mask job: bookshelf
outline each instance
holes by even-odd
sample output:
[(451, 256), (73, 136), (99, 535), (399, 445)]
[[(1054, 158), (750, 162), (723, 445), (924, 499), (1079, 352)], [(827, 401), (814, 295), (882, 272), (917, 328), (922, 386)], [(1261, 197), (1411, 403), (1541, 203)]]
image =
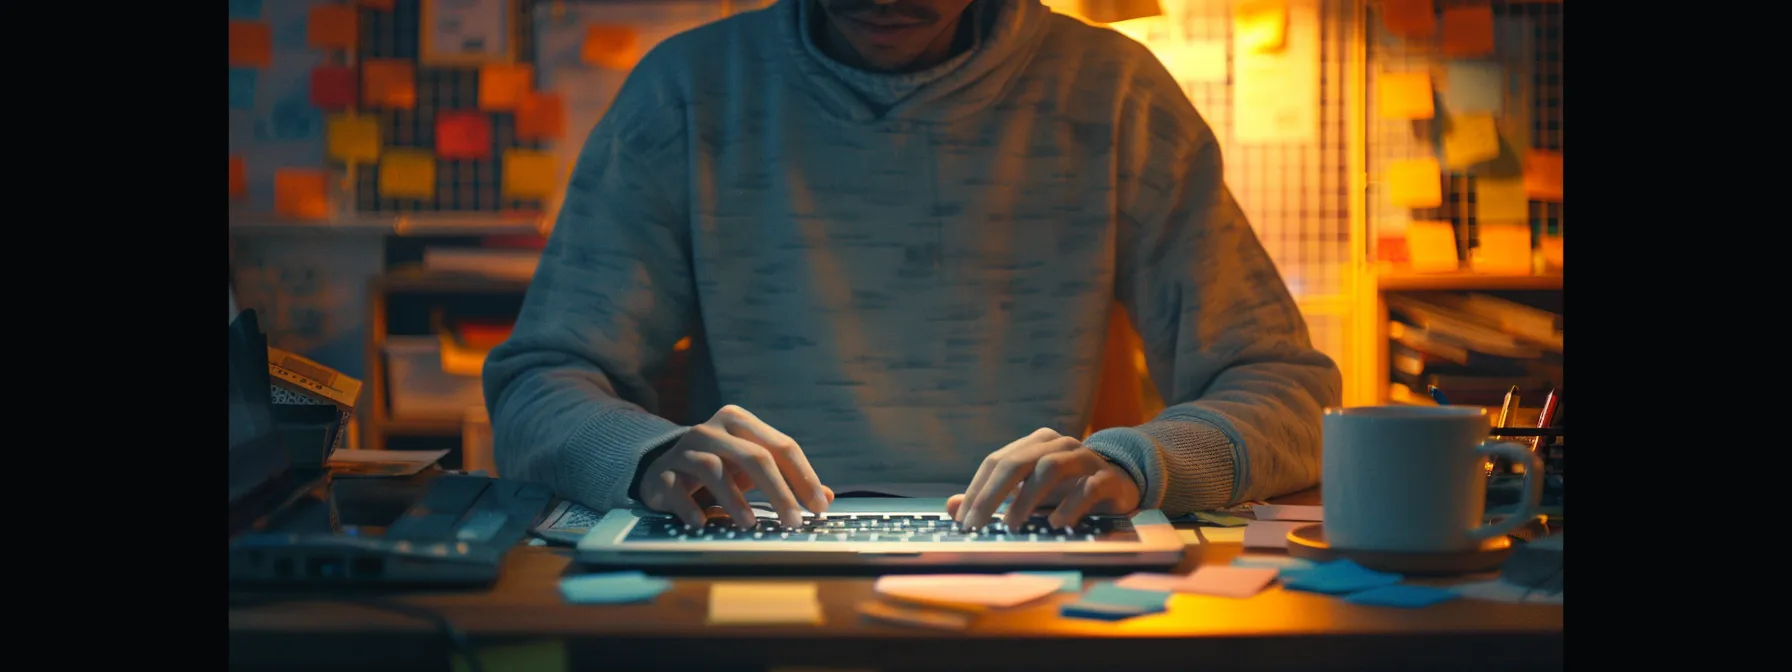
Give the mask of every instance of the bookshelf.
[[(1467, 272), (1422, 274), (1395, 271), (1371, 274), (1374, 312), (1372, 335), (1365, 343), (1373, 352), (1365, 358), (1372, 363), (1372, 381), (1375, 403), (1433, 405), (1422, 389), (1411, 391), (1413, 396), (1403, 397), (1394, 393), (1392, 376), (1391, 335), (1392, 312), (1389, 307), (1389, 295), (1408, 293), (1442, 293), (1453, 294), (1490, 293), (1497, 295), (1516, 293), (1560, 293), (1563, 289), (1562, 273), (1554, 273), (1525, 276), (1480, 274)], [(1534, 406), (1537, 400), (1520, 400)]]

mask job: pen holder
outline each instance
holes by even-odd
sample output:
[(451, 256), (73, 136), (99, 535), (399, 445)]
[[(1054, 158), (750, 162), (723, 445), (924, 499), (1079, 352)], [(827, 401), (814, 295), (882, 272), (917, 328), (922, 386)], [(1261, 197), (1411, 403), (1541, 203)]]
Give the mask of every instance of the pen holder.
[[(1565, 428), (1561, 427), (1539, 428), (1498, 427), (1490, 429), (1490, 439), (1531, 445), (1534, 453), (1538, 454), (1544, 462), (1547, 475), (1561, 475), (1563, 471), (1563, 439)], [(1489, 474), (1512, 474), (1517, 473), (1513, 466), (1502, 460), (1495, 460)]]

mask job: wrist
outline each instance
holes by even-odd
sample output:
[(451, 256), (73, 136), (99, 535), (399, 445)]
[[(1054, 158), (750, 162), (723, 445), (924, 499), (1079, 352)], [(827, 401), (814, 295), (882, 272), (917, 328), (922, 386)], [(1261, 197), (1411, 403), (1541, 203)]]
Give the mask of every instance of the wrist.
[(654, 462), (676, 445), (679, 439), (683, 437), (683, 432), (651, 448), (643, 454), (635, 467), (627, 492), (628, 498), (638, 502), (642, 501), (640, 494), (641, 483), (648, 474), (649, 469)]

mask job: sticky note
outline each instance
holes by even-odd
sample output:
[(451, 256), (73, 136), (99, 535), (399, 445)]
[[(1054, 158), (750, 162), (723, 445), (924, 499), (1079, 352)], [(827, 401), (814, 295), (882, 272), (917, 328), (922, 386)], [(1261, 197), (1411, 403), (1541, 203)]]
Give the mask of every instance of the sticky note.
[(530, 150), (506, 150), (503, 155), (501, 170), (501, 189), (505, 198), (518, 199), (534, 199), (551, 197), (558, 185), (557, 162), (553, 154)]
[(1435, 34), (1437, 25), (1435, 6), (1433, 0), (1383, 0), (1381, 4), (1381, 16), (1384, 26), (1391, 34), (1404, 38), (1428, 38)]
[(252, 109), (254, 105), (258, 71), (250, 69), (238, 68), (230, 68), (229, 73), (229, 109)]
[(1270, 568), (1206, 565), (1187, 575), (1139, 573), (1124, 577), (1114, 585), (1132, 590), (1159, 591), (1208, 595), (1233, 598), (1243, 598), (1253, 596), (1265, 588), (1278, 574), (1278, 568)]
[(1391, 162), (1385, 176), (1390, 202), (1398, 207), (1411, 208), (1428, 208), (1440, 206), (1442, 202), (1441, 183), (1441, 170), (1436, 159), (1400, 160)]
[(1315, 563), (1301, 558), (1283, 555), (1251, 554), (1244, 554), (1233, 558), (1232, 566), (1265, 569), (1275, 569), (1279, 571), (1302, 571), (1316, 567)]
[(271, 62), (271, 29), (268, 23), (257, 21), (229, 21), (229, 65), (233, 67), (243, 67), (254, 68), (267, 67)]
[(1256, 521), (1245, 528), (1243, 544), (1248, 547), (1286, 548), (1286, 534), (1297, 528), (1312, 524), (1307, 522), (1281, 521)]
[(327, 156), (332, 160), (344, 163), (372, 163), (377, 161), (380, 148), (380, 129), (378, 119), (370, 116), (350, 115), (332, 115), (326, 121), (326, 144)]
[(967, 629), (975, 616), (971, 614), (954, 611), (916, 608), (893, 605), (874, 600), (867, 600), (859, 603), (855, 609), (864, 617), (884, 623), (955, 631)]
[(1456, 599), (1460, 596), (1452, 591), (1433, 587), (1410, 585), (1394, 585), (1375, 588), (1352, 594), (1345, 598), (1346, 602), (1363, 605), (1408, 608), (1421, 608)]
[(367, 106), (394, 109), (413, 109), (416, 105), (416, 82), (414, 65), (411, 61), (399, 59), (370, 59), (362, 62), (362, 97)]
[(816, 583), (766, 583), (718, 582), (711, 585), (708, 618), (710, 625), (798, 624), (821, 625), (824, 621)]
[(1530, 218), (1529, 200), (1527, 196), (1524, 180), (1519, 177), (1498, 177), (1482, 176), (1475, 179), (1476, 216), (1478, 221), (1519, 221), (1528, 222)]
[(1441, 23), (1441, 52), (1447, 57), (1472, 57), (1490, 54), (1494, 51), (1493, 11), (1490, 5), (1449, 8), (1444, 10)]
[(1410, 72), (1383, 72), (1377, 80), (1379, 117), (1386, 119), (1431, 119), (1434, 115), (1433, 85), (1428, 71)]
[(1155, 573), (1134, 573), (1120, 578), (1113, 585), (1131, 590), (1148, 591), (1176, 592), (1181, 587), (1188, 577), (1183, 575), (1179, 575)]
[(1415, 221), (1407, 223), (1406, 236), (1409, 263), (1412, 270), (1421, 273), (1460, 271), (1460, 263), (1453, 226), (1449, 222), (1427, 221)]
[(896, 600), (935, 605), (965, 605), (1006, 608), (1039, 599), (1061, 590), (1064, 582), (1058, 578), (1013, 574), (991, 575), (963, 574), (959, 575), (895, 575), (880, 577), (872, 586), (877, 594)]
[(442, 112), (437, 115), (436, 132), (436, 155), (443, 159), (469, 159), (473, 160), (490, 158), (492, 148), (489, 120), (484, 115), (474, 112)]
[(640, 58), (638, 33), (631, 27), (613, 24), (596, 24), (588, 26), (586, 36), (581, 46), (581, 60), (588, 65), (615, 70), (624, 71), (631, 69)]
[(1344, 559), (1322, 564), (1295, 577), (1284, 581), (1284, 586), (1289, 589), (1329, 594), (1346, 594), (1400, 583), (1404, 579), (1401, 575), (1370, 570), (1348, 559)]
[(1176, 81), (1207, 83), (1228, 81), (1228, 50), (1225, 42), (1214, 40), (1196, 40), (1184, 42), (1169, 42), (1151, 45), (1150, 49)]
[(1476, 225), (1476, 239), (1471, 261), (1476, 272), (1492, 274), (1527, 275), (1533, 270), (1532, 233), (1531, 224), (1527, 221), (1478, 221)]
[(1487, 113), (1450, 116), (1443, 134), (1443, 162), (1445, 167), (1454, 170), (1461, 170), (1499, 157), (1501, 153), (1499, 133), (1496, 119)]
[(1249, 524), (1252, 520), (1238, 516), (1215, 512), (1197, 512), (1195, 516), (1196, 520), (1205, 526), (1226, 527), (1243, 527)]
[(512, 111), (516, 110), (522, 97), (533, 89), (533, 67), (526, 64), (489, 64), (481, 68), (478, 81), (478, 105), (480, 109), (494, 111)]
[(1528, 199), (1546, 202), (1561, 202), (1563, 198), (1562, 178), (1563, 164), (1563, 155), (1559, 152), (1544, 150), (1530, 150), (1525, 153), (1523, 178)]
[(381, 158), (379, 166), (378, 185), (379, 194), (384, 198), (433, 199), (436, 185), (436, 161), (433, 155), (425, 151), (388, 149)]
[(560, 592), (567, 602), (575, 604), (623, 604), (649, 602), (671, 587), (671, 582), (665, 579), (649, 577), (638, 571), (623, 571), (597, 574), (580, 575), (562, 579), (559, 585)]
[(1271, 505), (1267, 504), (1254, 507), (1253, 511), (1258, 520), (1300, 521), (1315, 522), (1323, 520), (1323, 507), (1315, 505)]
[[(481, 669), (489, 671), (504, 670), (532, 670), (546, 672), (557, 672), (570, 669), (565, 641), (557, 639), (546, 639), (519, 643), (476, 646), (471, 653), (479, 662)], [(463, 656), (455, 655), (451, 657), (451, 672), (473, 672), (474, 668)]]
[(1445, 65), (1444, 89), (1442, 95), (1445, 107), (1453, 114), (1478, 113), (1498, 114), (1503, 111), (1505, 93), (1507, 85), (1504, 69), (1499, 65), (1490, 63), (1455, 61)]
[(275, 211), (277, 215), (297, 219), (323, 219), (328, 217), (328, 182), (331, 175), (325, 170), (283, 168), (275, 171)]
[(1288, 16), (1286, 0), (1238, 0), (1234, 5), (1234, 23), (1233, 38), (1239, 49), (1244, 49), (1259, 53), (1280, 51), (1284, 47)]
[(1202, 527), (1197, 529), (1179, 529), (1178, 532), (1185, 544), (1198, 544), (1203, 543), (1203, 538), (1207, 544), (1230, 543), (1243, 543), (1245, 527)]
[(355, 105), (358, 91), (356, 71), (351, 67), (326, 65), (315, 68), (311, 73), (309, 90), (311, 103), (320, 109), (331, 110), (341, 110)]
[(559, 139), (564, 133), (565, 119), (565, 107), (563, 97), (558, 92), (527, 92), (522, 95), (516, 107), (515, 116), (515, 132), (517, 139), (526, 141)]
[(229, 0), (229, 19), (236, 20), (253, 20), (261, 18), (262, 10), (262, 0)]
[(1100, 584), (1088, 591), (1078, 601), (1063, 605), (1060, 609), (1060, 614), (1068, 617), (1091, 618), (1105, 620), (1116, 620), (1165, 611), (1171, 592), (1159, 590), (1139, 590), (1124, 588), (1111, 584)]
[(339, 4), (321, 4), (311, 7), (307, 21), (307, 43), (312, 48), (328, 50), (354, 50), (358, 34), (358, 9), (354, 6)]
[(241, 156), (230, 156), (229, 161), (229, 194), (231, 200), (237, 200), (247, 195), (245, 162)]
[(1060, 587), (1058, 592), (1076, 593), (1081, 592), (1083, 577), (1081, 571), (1023, 571), (1021, 572), (1012, 572), (1012, 574), (1050, 578), (1060, 581)]
[(392, 11), (395, 6), (395, 0), (356, 0), (359, 6), (382, 11)]

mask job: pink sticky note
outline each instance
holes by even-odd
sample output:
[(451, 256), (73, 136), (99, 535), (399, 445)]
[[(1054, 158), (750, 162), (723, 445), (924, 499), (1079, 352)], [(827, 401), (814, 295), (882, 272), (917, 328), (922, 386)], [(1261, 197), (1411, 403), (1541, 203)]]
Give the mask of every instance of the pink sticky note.
[(1135, 590), (1178, 592), (1190, 592), (1184, 590), (1188, 576), (1151, 573), (1134, 573), (1121, 578), (1114, 584), (1118, 587)]
[(1000, 608), (1010, 607), (1041, 598), (1056, 592), (1062, 587), (1062, 579), (1027, 575), (894, 575), (881, 577), (874, 583), (874, 592), (893, 599), (929, 604), (981, 605)]
[(1270, 521), (1256, 521), (1249, 524), (1245, 531), (1243, 545), (1248, 548), (1254, 547), (1263, 548), (1286, 548), (1286, 537), (1288, 533), (1297, 528), (1312, 524), (1308, 522)]
[(1257, 520), (1294, 521), (1317, 522), (1323, 520), (1322, 513), (1323, 507), (1313, 505), (1266, 505), (1257, 505), (1252, 508)]
[(1280, 572), (1274, 568), (1262, 568), (1208, 565), (1200, 567), (1183, 581), (1183, 588), (1176, 591), (1240, 599), (1251, 597), (1264, 589)]

